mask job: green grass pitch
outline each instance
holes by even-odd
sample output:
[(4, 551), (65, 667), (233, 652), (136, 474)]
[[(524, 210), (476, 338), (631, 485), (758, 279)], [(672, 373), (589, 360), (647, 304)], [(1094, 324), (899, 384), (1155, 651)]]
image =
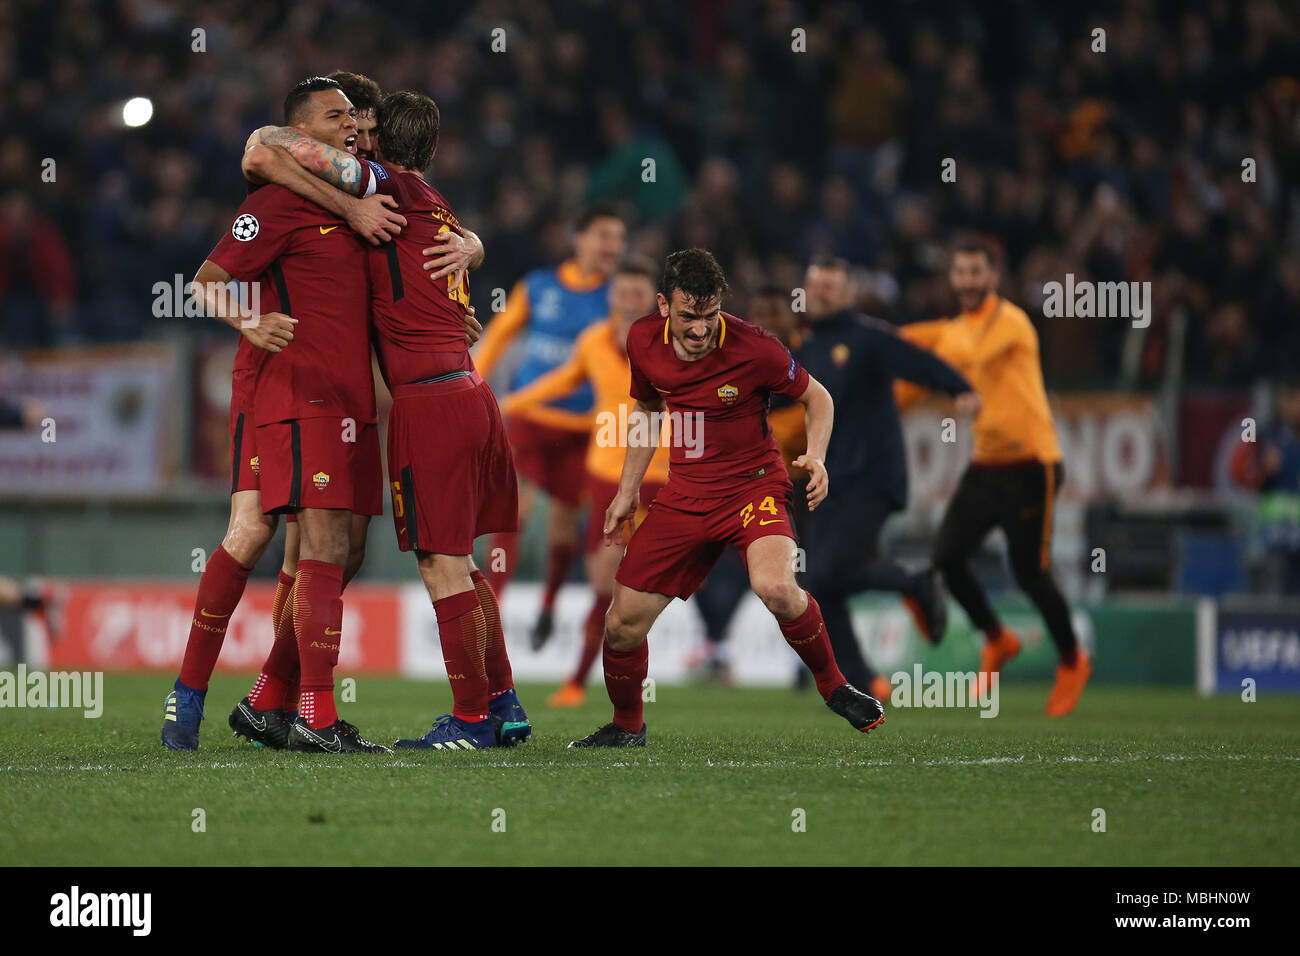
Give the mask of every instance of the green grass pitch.
[[(533, 741), (515, 750), (315, 759), (253, 747), (231, 737), (225, 719), (248, 681), (226, 678), (213, 681), (199, 753), (167, 753), (158, 742), (166, 676), (108, 675), (101, 719), (66, 710), (0, 710), (0, 865), (600, 864), (993, 865), (1295, 864), (1300, 861), (1300, 699), (1199, 699), (1188, 690), (1092, 687), (1073, 716), (1054, 722), (1040, 715), (1048, 687), (1003, 682), (1001, 716), (982, 720), (974, 710), (891, 710), (886, 723), (867, 737), (854, 731), (809, 692), (662, 687), (647, 708), (647, 750), (571, 751), (564, 744), (609, 719), (602, 685), (592, 684), (587, 705), (577, 711), (549, 711), (540, 685), (519, 689), (536, 727)], [(363, 678), (341, 713), (374, 740), (421, 734), (450, 701), (443, 684)], [(1094, 809), (1105, 810), (1105, 832), (1094, 832)], [(205, 832), (194, 832), (195, 809), (203, 809)]]

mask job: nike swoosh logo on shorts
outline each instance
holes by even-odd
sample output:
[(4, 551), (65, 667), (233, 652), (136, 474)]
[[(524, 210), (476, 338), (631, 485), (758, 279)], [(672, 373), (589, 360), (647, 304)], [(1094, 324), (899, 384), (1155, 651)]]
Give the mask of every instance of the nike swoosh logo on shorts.
[(780, 519), (768, 519), (766, 520), (760, 520), (759, 524), (762, 526), (773, 523), (780, 523)]
[(321, 235), (325, 235), (334, 230), (338, 228), (338, 226), (333, 226), (327, 228), (322, 226), (318, 227)]

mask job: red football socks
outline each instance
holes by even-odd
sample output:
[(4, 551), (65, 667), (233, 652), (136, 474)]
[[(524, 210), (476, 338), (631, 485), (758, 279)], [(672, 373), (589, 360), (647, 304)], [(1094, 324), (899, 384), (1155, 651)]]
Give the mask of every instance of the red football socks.
[(514, 573), (519, 544), (520, 534), (515, 532), (508, 533), (502, 532), (493, 535), (490, 542), (487, 580), (495, 594), (501, 594)]
[[(275, 637), (271, 650), (260, 674), (249, 696), (250, 705), (259, 710), (284, 708), (291, 709), (290, 704), (296, 705), (299, 670), (298, 649), (290, 602), (295, 579), (281, 571), (273, 604), (273, 619), (275, 626)], [(290, 702), (287, 697), (292, 689), (294, 701)]]
[(297, 640), (300, 665), (300, 713), (312, 729), (319, 729), (333, 724), (338, 718), (334, 696), (333, 668), (337, 665), (341, 639), (343, 570), (339, 565), (317, 560), (302, 560), (298, 563), (296, 583), (293, 590), (292, 618)]
[(552, 610), (558, 590), (567, 578), (571, 567), (578, 552), (576, 544), (571, 542), (553, 544), (548, 547), (548, 559), (547, 574), (542, 604), (543, 610)]
[(786, 640), (812, 672), (819, 692), (825, 700), (838, 687), (846, 682), (835, 661), (820, 609), (813, 595), (808, 594), (808, 604), (804, 612), (793, 621), (777, 621)]
[(648, 673), (648, 644), (643, 640), (637, 647), (630, 650), (615, 650), (606, 640), (603, 644), (603, 657), (605, 680), (607, 691), (614, 708), (614, 723), (628, 732), (639, 733), (644, 725), (644, 705), (642, 697), (642, 685)]
[(597, 592), (584, 627), (584, 640), (578, 665), (571, 679), (575, 683), (581, 686), (585, 684), (591, 668), (603, 645), (605, 615), (612, 599), (612, 594)]
[(477, 569), (470, 573), (483, 612), (487, 634), (487, 644), (485, 654), (485, 665), (490, 697), (495, 697), (513, 688), (513, 676), (504, 637), (499, 608), (493, 588), (482, 572)]
[(241, 566), (220, 544), (208, 560), (200, 578), (192, 623), (179, 677), (183, 684), (195, 690), (206, 690), (222, 646), (231, 615), (242, 597), (251, 569)]
[(477, 589), (458, 593), (434, 602), (442, 650), (453, 695), (453, 716), (465, 722), (478, 722), (488, 719), (489, 693), (485, 662), (485, 655), (488, 639), (486, 622)]

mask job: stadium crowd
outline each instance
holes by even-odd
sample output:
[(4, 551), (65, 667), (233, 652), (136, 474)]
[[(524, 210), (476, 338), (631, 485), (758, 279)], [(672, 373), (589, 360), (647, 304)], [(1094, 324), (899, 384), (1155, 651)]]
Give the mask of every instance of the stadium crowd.
[[(846, 2), (783, 2), (560, 0), (399, 6), (351, 0), (284, 5), (241, 0), (74, 0), (58, 5), (15, 0), (0, 5), (0, 250), (0, 337), (8, 348), (175, 335), (179, 320), (152, 316), (153, 284), (193, 275), (245, 192), (237, 160), (250, 129), (281, 120), (279, 96), (302, 76), (344, 68), (373, 75), (385, 89), (415, 88), (439, 101), (444, 127), (432, 179), (484, 239), (489, 259), (473, 283), (480, 314), (489, 313), (487, 294), (566, 254), (568, 224), (584, 204), (612, 200), (627, 208), (633, 249), (657, 257), (684, 245), (709, 247), (727, 267), (739, 309), (764, 280), (799, 286), (804, 265), (817, 254), (841, 255), (862, 269), (862, 305), (899, 324), (953, 312), (941, 247), (958, 227), (1002, 236), (1009, 262), (1003, 288), (1039, 322), (1048, 386), (1155, 385), (1175, 366), (1188, 383), (1234, 386), (1300, 373), (1300, 78), (1300, 20), (1275, 0), (1055, 4), (942, 2), (865, 6)], [(1119, 318), (1041, 322), (1044, 282), (1077, 279), (1152, 281), (1154, 319), (1144, 331)], [(122, 126), (122, 103), (135, 95), (153, 100), (153, 120), (139, 129)], [(941, 178), (945, 159), (954, 159), (955, 182)], [(646, 158), (654, 159), (654, 182), (643, 182)]]

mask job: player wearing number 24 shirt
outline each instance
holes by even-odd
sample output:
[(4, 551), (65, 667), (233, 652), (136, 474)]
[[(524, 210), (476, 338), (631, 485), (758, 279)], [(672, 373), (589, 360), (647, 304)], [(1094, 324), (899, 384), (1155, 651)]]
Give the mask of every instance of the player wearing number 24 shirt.
[[(668, 410), (675, 427), (668, 480), (630, 540), (616, 576), (614, 596), (606, 616), (603, 656), (606, 685), (614, 710), (613, 721), (569, 746), (644, 746), (646, 737), (641, 688), (648, 672), (647, 633), (672, 598), (687, 598), (698, 588), (729, 542), (745, 559), (752, 588), (777, 619), (783, 636), (812, 672), (826, 704), (860, 731), (870, 731), (885, 719), (881, 703), (849, 685), (837, 667), (817, 601), (795, 582), (795, 540), (789, 509), (793, 489), (766, 418), (771, 395), (787, 396), (805, 407), (809, 450), (794, 463), (809, 472), (808, 502), (812, 510), (827, 496), (829, 485), (824, 459), (833, 419), (833, 400), (773, 335), (720, 309), (727, 287), (725, 274), (710, 252), (690, 248), (667, 257), (656, 312), (635, 322), (626, 342), (635, 407), (629, 414), (629, 435), (658, 435), (657, 428), (633, 428), (634, 418)], [(604, 516), (605, 541), (612, 544), (636, 513), (641, 483), (656, 446), (634, 444), (630, 437), (618, 493)], [(703, 442), (684, 440), (693, 431)]]

